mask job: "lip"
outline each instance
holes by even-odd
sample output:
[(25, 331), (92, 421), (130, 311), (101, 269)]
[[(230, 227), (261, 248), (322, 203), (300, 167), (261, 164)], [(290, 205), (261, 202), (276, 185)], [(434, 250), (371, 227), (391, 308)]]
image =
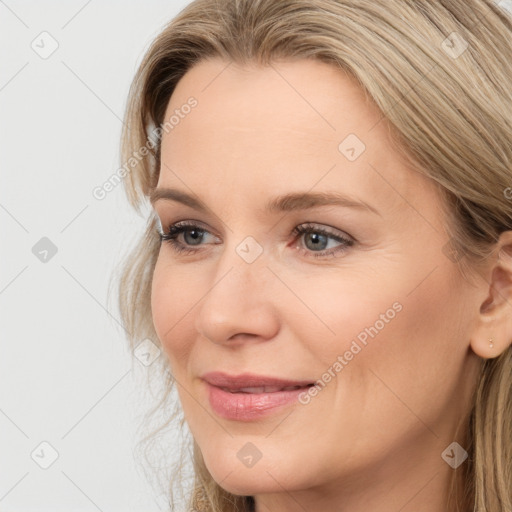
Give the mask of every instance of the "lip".
[[(211, 372), (205, 374), (201, 377), (206, 384), (208, 392), (208, 397), (212, 410), (219, 416), (227, 419), (239, 421), (252, 421), (269, 415), (286, 406), (298, 402), (298, 396), (314, 383), (310, 381), (300, 380), (291, 380), (252, 374), (230, 375), (220, 372)], [(287, 390), (282, 388), (297, 388)]]

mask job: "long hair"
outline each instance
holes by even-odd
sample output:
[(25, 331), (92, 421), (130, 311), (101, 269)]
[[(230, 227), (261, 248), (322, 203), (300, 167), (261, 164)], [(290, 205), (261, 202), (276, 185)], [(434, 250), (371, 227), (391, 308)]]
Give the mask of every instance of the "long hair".
[[(450, 239), (462, 267), (485, 262), (501, 232), (512, 229), (512, 203), (510, 194), (504, 193), (512, 184), (512, 20), (504, 10), (490, 0), (444, 0), (434, 1), (380, 0), (195, 0), (164, 27), (145, 53), (129, 91), (121, 147), (121, 159), (131, 165), (123, 181), (130, 205), (139, 212), (158, 180), (160, 165), (160, 137), (154, 137), (154, 128), (163, 126), (166, 107), (177, 83), (192, 66), (205, 58), (220, 57), (227, 62), (269, 64), (275, 59), (309, 58), (329, 63), (352, 75), (365, 93), (376, 104), (396, 135), (394, 149), (407, 158), (413, 167), (439, 184), (449, 218), (454, 221)], [(452, 474), (453, 510), (495, 512), (512, 511), (512, 347), (508, 347), (499, 357), (483, 360), (470, 413), (464, 424), (469, 459)], [(150, 301), (152, 275), (160, 247), (155, 216), (150, 216), (139, 243), (123, 262), (118, 293), (121, 315), (132, 348), (146, 338), (161, 346), (153, 326)], [(235, 496), (222, 489), (212, 478), (204, 464), (199, 447), (194, 442), (192, 455), (194, 479), (190, 505), (200, 512), (250, 512), (255, 504), (251, 497)], [(175, 384), (165, 362), (155, 366), (166, 386), (156, 410), (167, 407)], [(462, 483), (463, 496), (457, 496), (456, 478)], [(177, 407), (166, 424), (181, 416)]]

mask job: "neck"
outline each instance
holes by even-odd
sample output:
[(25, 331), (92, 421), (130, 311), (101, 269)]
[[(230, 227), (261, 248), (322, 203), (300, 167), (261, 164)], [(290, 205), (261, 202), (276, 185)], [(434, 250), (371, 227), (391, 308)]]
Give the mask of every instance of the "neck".
[(283, 492), (255, 496), (255, 512), (323, 512), (327, 510), (336, 510), (342, 512), (366, 512), (370, 509), (374, 512), (453, 512), (454, 508), (449, 499), (458, 499), (463, 482), (462, 465), (456, 471), (456, 489), (459, 493), (452, 496), (451, 485), (455, 470), (441, 458), (441, 454), (450, 443), (444, 439), (434, 443), (435, 447), (429, 449), (431, 456), (426, 458), (416, 451), (414, 457), (406, 450), (402, 453), (391, 453), (378, 467), (361, 469), (360, 473), (352, 472), (318, 488), (295, 490), (282, 488)]

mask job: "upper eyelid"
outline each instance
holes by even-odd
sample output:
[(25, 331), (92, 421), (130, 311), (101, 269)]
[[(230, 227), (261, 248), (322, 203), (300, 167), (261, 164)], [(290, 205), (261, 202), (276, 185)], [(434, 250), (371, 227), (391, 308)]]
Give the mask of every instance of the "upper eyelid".
[[(317, 223), (308, 222), (297, 225), (293, 230), (294, 231), (301, 228), (306, 230), (323, 232), (334, 237), (348, 238), (355, 241), (354, 237), (353, 237), (345, 231), (334, 227)], [(332, 229), (335, 232), (331, 232)]]
[(177, 225), (192, 226), (192, 227), (196, 226), (206, 231), (211, 232), (209, 229), (204, 227), (205, 225), (203, 222), (191, 219), (186, 219), (169, 223), (163, 223), (157, 214), (156, 219), (157, 229), (158, 227), (160, 232), (164, 232), (164, 225), (168, 229), (172, 227)]

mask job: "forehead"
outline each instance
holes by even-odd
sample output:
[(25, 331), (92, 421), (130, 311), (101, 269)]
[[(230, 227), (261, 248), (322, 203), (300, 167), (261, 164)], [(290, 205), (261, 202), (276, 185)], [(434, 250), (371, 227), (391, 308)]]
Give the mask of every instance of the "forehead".
[(380, 111), (371, 103), (366, 101), (364, 94), (353, 79), (334, 66), (314, 60), (283, 61), (266, 66), (249, 65), (245, 67), (216, 59), (201, 62), (188, 71), (179, 82), (169, 102), (165, 116), (167, 120), (193, 96), (198, 99), (198, 105), (190, 116), (173, 129), (164, 140), (164, 146), (174, 139), (183, 143), (189, 128), (204, 141), (216, 141), (235, 134), (239, 143), (261, 142), (277, 150), (280, 146), (283, 150), (297, 144), (305, 150), (338, 150), (337, 140), (351, 132), (359, 132), (359, 137), (364, 138), (367, 132), (381, 120)]
[[(369, 100), (354, 78), (333, 65), (309, 59), (276, 62), (268, 66), (242, 66), (217, 59), (199, 62), (185, 74), (178, 84), (168, 104), (164, 121), (179, 114), (179, 122), (162, 138), (162, 163), (159, 186), (180, 186), (180, 177), (197, 193), (205, 192), (212, 199), (218, 194), (250, 192), (254, 196), (285, 193), (294, 190), (335, 190), (372, 201), (377, 206), (398, 211), (409, 206), (404, 198), (420, 203), (436, 200), (433, 185), (424, 177), (409, 169), (398, 153), (392, 150), (390, 129), (376, 105)], [(182, 109), (192, 96), (198, 101), (194, 109)]]

